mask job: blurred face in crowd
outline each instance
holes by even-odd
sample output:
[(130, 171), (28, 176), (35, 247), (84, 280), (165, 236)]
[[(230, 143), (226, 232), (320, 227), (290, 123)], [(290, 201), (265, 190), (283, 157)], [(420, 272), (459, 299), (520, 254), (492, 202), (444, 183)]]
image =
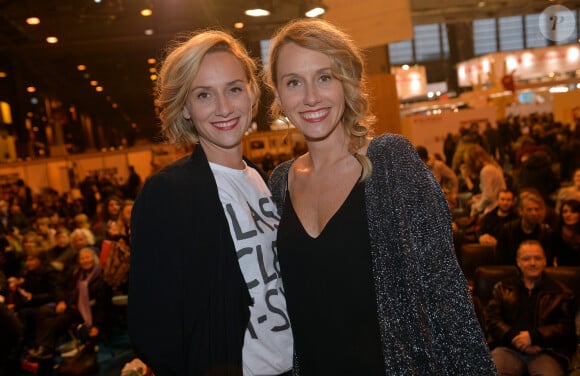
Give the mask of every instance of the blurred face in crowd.
[(532, 227), (541, 223), (543, 219), (543, 215), (544, 209), (541, 204), (531, 199), (524, 199), (521, 208), (519, 209), (519, 213), (522, 220), (525, 224)]
[(70, 242), (70, 238), (67, 232), (59, 232), (55, 237), (56, 245), (62, 248), (66, 247)]
[(521, 271), (524, 279), (539, 279), (546, 267), (546, 259), (542, 247), (538, 244), (528, 244), (524, 243), (519, 247), (517, 255), (517, 265)]
[(503, 211), (501, 212), (506, 212), (510, 211), (513, 205), (514, 201), (514, 194), (511, 192), (500, 192), (498, 196), (498, 204), (499, 210)]
[(86, 236), (81, 233), (79, 234), (75, 234), (71, 239), (72, 246), (76, 249), (80, 249), (84, 247), (89, 245)]
[(35, 270), (39, 268), (41, 264), (41, 259), (37, 256), (32, 255), (28, 255), (25, 260), (25, 264), (28, 271), (30, 271)]
[(575, 225), (579, 222), (580, 218), (580, 213), (578, 212), (574, 212), (571, 206), (565, 203), (562, 207), (562, 214), (561, 212), (562, 219), (565, 225), (571, 226)]
[(107, 206), (107, 210), (108, 214), (112, 217), (117, 217), (119, 214), (121, 206), (120, 202), (118, 200), (112, 199), (114, 200), (109, 200)]
[(5, 215), (6, 214), (8, 213), (9, 206), (7, 202), (4, 200), (0, 200), (0, 213)]
[(92, 270), (95, 265), (95, 256), (93, 251), (89, 249), (82, 249), (79, 253), (78, 259), (80, 267), (84, 270), (87, 271)]
[(574, 174), (573, 179), (573, 183), (576, 188), (580, 190), (580, 169), (577, 169)]
[(123, 208), (121, 213), (121, 217), (124, 222), (126, 223), (130, 223), (131, 215), (132, 210), (133, 206), (132, 204), (126, 204)]

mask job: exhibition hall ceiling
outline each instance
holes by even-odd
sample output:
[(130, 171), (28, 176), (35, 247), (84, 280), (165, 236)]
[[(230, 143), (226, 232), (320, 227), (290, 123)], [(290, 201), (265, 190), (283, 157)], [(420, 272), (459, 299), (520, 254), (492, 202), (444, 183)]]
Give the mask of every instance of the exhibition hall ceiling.
[[(161, 57), (163, 48), (178, 34), (196, 29), (217, 26), (231, 30), (250, 45), (256, 55), (260, 40), (268, 38), (277, 27), (289, 20), (301, 16), (308, 0), (270, 0), (263, 2), (272, 8), (269, 17), (255, 18), (244, 15), (244, 8), (252, 1), (246, 0), (99, 0), (0, 0), (0, 72), (4, 71), (16, 76), (10, 81), (16, 91), (23, 86), (34, 85), (49, 93), (57, 93), (63, 100), (95, 107), (100, 103), (115, 101), (132, 121), (139, 122), (151, 117), (151, 113), (143, 110), (152, 99), (151, 69), (155, 64), (148, 63), (146, 59)], [(472, 19), (539, 12), (551, 5), (560, 4), (571, 9), (580, 9), (580, 0), (558, 1), (536, 0), (410, 0), (411, 13), (414, 24), (466, 22)], [(87, 75), (104, 88), (103, 93), (97, 93), (88, 83)], [(30, 16), (40, 17), (40, 24), (33, 26), (26, 24), (25, 19)], [(148, 6), (154, 13), (148, 17), (140, 16), (140, 10)], [(59, 43), (50, 45), (45, 41), (48, 36), (58, 36)], [(237, 30), (232, 27), (237, 22), (244, 22), (244, 28)], [(79, 64), (86, 64), (86, 71), (80, 72), (76, 69)], [(107, 96), (107, 101), (98, 98)]]

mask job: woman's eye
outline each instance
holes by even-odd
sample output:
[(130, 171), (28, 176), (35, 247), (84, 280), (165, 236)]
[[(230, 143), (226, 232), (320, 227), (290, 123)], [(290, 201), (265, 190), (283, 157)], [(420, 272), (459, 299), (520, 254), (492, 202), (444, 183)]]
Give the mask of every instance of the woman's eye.
[(320, 76), (320, 81), (325, 82), (330, 81), (332, 78), (333, 77), (329, 74), (325, 74)]
[(198, 99), (206, 99), (210, 97), (210, 94), (206, 92), (200, 92), (202, 93), (198, 93), (197, 96)]
[(292, 87), (298, 86), (299, 85), (299, 81), (296, 79), (290, 79), (289, 81), (288, 79), (287, 86)]

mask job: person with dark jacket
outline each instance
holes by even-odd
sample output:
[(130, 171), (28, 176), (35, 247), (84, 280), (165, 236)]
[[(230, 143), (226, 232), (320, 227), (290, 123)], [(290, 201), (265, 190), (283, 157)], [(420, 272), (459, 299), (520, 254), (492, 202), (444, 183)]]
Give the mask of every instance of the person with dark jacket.
[(514, 193), (508, 189), (499, 191), (498, 195), (497, 206), (491, 211), (484, 215), (481, 219), (479, 227), (477, 231), (477, 238), (480, 244), (487, 244), (495, 246), (497, 245), (497, 239), (504, 224), (517, 219), (518, 216), (513, 209), (514, 203)]
[(56, 305), (48, 305), (40, 307), (38, 315), (36, 340), (37, 348), (29, 352), (31, 360), (51, 359), (55, 354), (55, 345), (59, 336), (75, 325), (81, 325), (91, 338), (97, 337), (102, 330), (108, 325), (107, 314), (112, 297), (109, 289), (102, 278), (99, 266), (99, 260), (94, 248), (87, 247), (80, 250), (78, 256), (78, 264), (67, 279), (62, 290), (62, 294), (56, 298)]
[(503, 225), (497, 239), (496, 263), (503, 265), (515, 265), (517, 249), (522, 242), (526, 240), (538, 240), (543, 246), (549, 265), (553, 264), (553, 231), (549, 225), (544, 222), (546, 215), (546, 205), (541, 195), (536, 190), (528, 190), (521, 193), (518, 200), (518, 210), (519, 218), (511, 221)]
[(545, 275), (546, 257), (540, 242), (533, 240), (528, 240), (521, 243), (517, 252), (517, 264), (521, 274), (519, 277), (501, 281), (494, 287), (493, 298), (486, 308), (486, 330), (493, 348), (492, 355), (500, 375), (549, 375), (553, 376), (564, 375), (568, 361), (575, 348), (574, 309), (574, 294), (569, 288)]
[(221, 31), (204, 31), (181, 43), (168, 54), (159, 73), (158, 84), (163, 131), (172, 143), (194, 147), (194, 152), (167, 166), (147, 179), (134, 204), (131, 219), (131, 261), (129, 277), (128, 329), (135, 354), (158, 376), (170, 375), (199, 376), (289, 375), (292, 367), (293, 341), (276, 254), (276, 236), (279, 217), (264, 175), (251, 163), (243, 158), (241, 140), (250, 126), (259, 95), (254, 63), (238, 40)]

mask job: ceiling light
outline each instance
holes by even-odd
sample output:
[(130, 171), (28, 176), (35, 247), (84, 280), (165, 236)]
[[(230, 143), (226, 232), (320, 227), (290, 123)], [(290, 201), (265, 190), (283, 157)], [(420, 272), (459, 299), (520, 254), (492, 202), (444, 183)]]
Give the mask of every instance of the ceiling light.
[(234, 28), (237, 29), (243, 29), (245, 25), (244, 24), (243, 22), (235, 22), (234, 24)]
[(150, 8), (145, 8), (140, 11), (141, 16), (147, 17), (152, 15), (153, 13), (152, 9)]
[(8, 76), (6, 72), (4, 71), (0, 71), (0, 78), (6, 78)]
[(154, 64), (156, 63), (156, 59), (154, 58), (149, 58), (148, 60), (147, 58), (147, 63), (150, 64)]
[(97, 92), (101, 92), (105, 89), (101, 86), (96, 86), (95, 89)]
[(317, 0), (313, 0), (311, 1), (306, 1), (304, 9), (304, 15), (307, 17), (312, 18), (317, 17), (325, 13), (327, 8), (326, 7), (322, 2), (322, 1)]
[(39, 18), (35, 16), (31, 16), (26, 19), (26, 23), (29, 25), (36, 25), (40, 24), (40, 20)]
[(58, 43), (58, 38), (55, 36), (50, 36), (46, 38), (47, 43), (51, 44), (55, 44)]
[(77, 65), (77, 70), (80, 71), (85, 71), (87, 69), (86, 65), (82, 64), (78, 64), (80, 65)]
[(32, 93), (36, 92), (37, 88), (36, 90), (36, 87), (32, 86), (30, 86), (26, 88), (26, 90), (28, 93)]
[(145, 29), (144, 32), (145, 35), (150, 36), (154, 34), (154, 30), (152, 29)]
[(305, 16), (310, 18), (317, 17), (325, 13), (325, 9), (321, 7), (315, 7), (305, 13)]
[(270, 13), (271, 6), (268, 6), (268, 1), (260, 0), (255, 0), (253, 1), (248, 1), (249, 5), (247, 9), (245, 10), (245, 14), (252, 17), (261, 17), (270, 15), (271, 11)]
[(91, 80), (90, 83), (91, 86), (96, 86), (98, 85), (98, 81), (94, 80)]
[(251, 9), (247, 9), (245, 12), (246, 15), (254, 17), (259, 17), (266, 16), (270, 15), (270, 11), (269, 11), (265, 9), (258, 8), (255, 8)]

